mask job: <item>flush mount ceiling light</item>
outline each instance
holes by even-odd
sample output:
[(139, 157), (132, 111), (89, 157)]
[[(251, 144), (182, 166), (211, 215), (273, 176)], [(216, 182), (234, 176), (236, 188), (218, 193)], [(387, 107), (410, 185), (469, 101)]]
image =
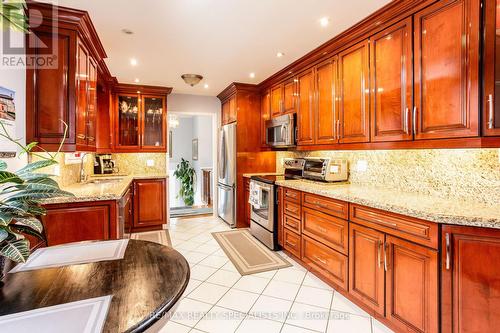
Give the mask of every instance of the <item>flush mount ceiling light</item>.
[(194, 86), (200, 82), (203, 78), (203, 76), (196, 74), (185, 74), (181, 75), (181, 77), (185, 82), (191, 86)]
[(319, 20), (321, 26), (324, 27), (328, 26), (330, 21), (331, 20), (327, 17), (324, 17)]
[(134, 34), (134, 32), (128, 29), (125, 28), (121, 30), (124, 34), (130, 35)]

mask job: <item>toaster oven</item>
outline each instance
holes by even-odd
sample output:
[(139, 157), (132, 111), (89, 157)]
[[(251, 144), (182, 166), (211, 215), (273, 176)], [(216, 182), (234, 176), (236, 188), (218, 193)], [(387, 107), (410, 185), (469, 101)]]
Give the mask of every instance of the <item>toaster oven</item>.
[(344, 181), (348, 181), (348, 165), (347, 160), (340, 159), (320, 158), (305, 158), (303, 173), (303, 177), (309, 179), (329, 182)]

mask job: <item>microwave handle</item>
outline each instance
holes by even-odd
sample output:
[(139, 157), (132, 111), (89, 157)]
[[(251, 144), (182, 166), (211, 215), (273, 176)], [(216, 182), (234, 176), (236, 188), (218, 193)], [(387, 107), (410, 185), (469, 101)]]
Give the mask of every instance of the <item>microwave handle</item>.
[(286, 138), (285, 140), (286, 134), (286, 125), (282, 125), (281, 128), (281, 138), (283, 142), (286, 142)]

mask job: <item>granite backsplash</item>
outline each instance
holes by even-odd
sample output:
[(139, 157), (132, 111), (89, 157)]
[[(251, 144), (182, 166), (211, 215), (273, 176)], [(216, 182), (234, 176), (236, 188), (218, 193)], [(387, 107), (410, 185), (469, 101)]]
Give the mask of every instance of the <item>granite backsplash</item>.
[(500, 203), (500, 149), (425, 149), (421, 150), (388, 150), (366, 151), (328, 151), (294, 152), (287, 151), (277, 152), (277, 172), (283, 172), (282, 159), (288, 157), (327, 157), (347, 159), (349, 163), (350, 174), (349, 181), (353, 184), (365, 185), (418, 193), (445, 198), (450, 198), (460, 200), (467, 200), (495, 205)]

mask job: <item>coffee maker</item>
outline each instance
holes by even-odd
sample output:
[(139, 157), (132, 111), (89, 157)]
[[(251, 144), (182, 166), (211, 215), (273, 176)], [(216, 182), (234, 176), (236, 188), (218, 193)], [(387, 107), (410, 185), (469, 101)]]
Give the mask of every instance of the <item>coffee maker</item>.
[(94, 174), (112, 174), (115, 167), (115, 163), (112, 159), (112, 155), (110, 154), (95, 154), (94, 170)]

